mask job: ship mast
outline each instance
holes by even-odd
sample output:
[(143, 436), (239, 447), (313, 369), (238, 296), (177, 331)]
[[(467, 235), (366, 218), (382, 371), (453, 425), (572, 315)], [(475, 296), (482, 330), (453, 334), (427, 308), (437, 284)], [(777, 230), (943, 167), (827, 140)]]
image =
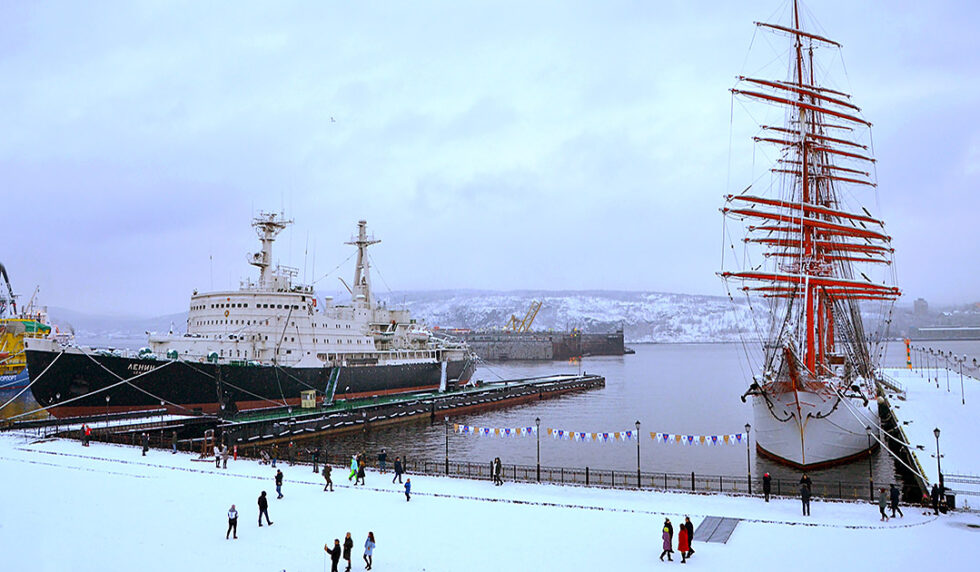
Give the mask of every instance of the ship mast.
[(345, 244), (357, 246), (358, 250), (352, 291), (354, 307), (373, 308), (370, 272), (370, 263), (367, 253), (367, 247), (382, 242), (372, 236), (369, 237), (366, 230), (367, 220), (359, 220), (358, 225), (358, 235)]
[[(791, 27), (757, 22), (758, 26), (780, 35), (791, 35), (793, 43), (789, 80), (784, 81), (739, 77), (739, 82), (752, 88), (732, 88), (733, 95), (788, 108), (786, 126), (761, 126), (764, 133), (753, 140), (778, 146), (782, 156), (771, 171), (783, 178), (785, 191), (778, 199), (743, 194), (726, 196), (725, 216), (745, 219), (761, 219), (763, 224), (747, 227), (746, 243), (763, 245), (772, 270), (763, 271), (723, 272), (720, 276), (763, 286), (743, 285), (743, 291), (783, 302), (788, 324), (795, 324), (801, 365), (811, 378), (831, 374), (829, 355), (836, 353), (835, 336), (846, 335), (853, 342), (848, 348), (862, 373), (867, 375), (868, 355), (857, 300), (895, 301), (901, 294), (897, 287), (875, 282), (853, 268), (854, 263), (891, 264), (893, 251), (883, 223), (862, 207), (863, 214), (845, 209), (839, 200), (841, 186), (876, 187), (868, 171), (836, 165), (839, 160), (874, 164), (867, 147), (851, 139), (856, 131), (872, 125), (856, 114), (861, 110), (849, 100), (851, 95), (817, 85), (814, 70), (814, 47), (841, 48), (838, 42), (803, 30), (798, 0), (794, 0)], [(780, 326), (773, 334), (782, 336), (786, 331)]]
[(272, 245), (277, 235), (289, 225), (293, 223), (292, 219), (284, 219), (281, 214), (261, 212), (252, 220), (252, 225), (255, 229), (262, 245), (261, 251), (250, 255), (249, 264), (258, 267), (260, 271), (259, 286), (263, 289), (272, 288), (272, 271), (270, 270), (272, 262)]

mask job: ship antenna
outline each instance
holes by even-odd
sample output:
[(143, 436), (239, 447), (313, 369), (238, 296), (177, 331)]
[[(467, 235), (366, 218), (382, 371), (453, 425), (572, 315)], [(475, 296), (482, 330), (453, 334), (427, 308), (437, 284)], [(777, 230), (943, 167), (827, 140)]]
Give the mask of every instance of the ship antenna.
[(369, 309), (374, 308), (371, 289), (370, 262), (367, 252), (367, 247), (381, 242), (368, 235), (366, 229), (367, 221), (361, 219), (358, 223), (358, 234), (345, 244), (357, 246), (357, 260), (355, 268), (353, 291), (353, 304)]

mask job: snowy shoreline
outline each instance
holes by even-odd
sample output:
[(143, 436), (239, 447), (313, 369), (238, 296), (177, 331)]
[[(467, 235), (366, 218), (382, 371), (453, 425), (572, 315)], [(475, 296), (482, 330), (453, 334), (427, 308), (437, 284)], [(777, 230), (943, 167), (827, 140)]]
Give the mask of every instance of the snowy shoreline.
[[(335, 492), (322, 492), (323, 480), (306, 465), (280, 466), (285, 475), (284, 500), (269, 500), (273, 527), (256, 527), (256, 499), (261, 490), (274, 492), (273, 469), (251, 460), (230, 461), (228, 470), (216, 469), (211, 462), (192, 462), (189, 454), (152, 449), (144, 458), (136, 447), (92, 443), (88, 449), (71, 440), (34, 441), (26, 436), (0, 434), (1, 482), (8, 494), (0, 524), (0, 549), (14, 569), (67, 570), (173, 570), (178, 569), (323, 570), (323, 545), (351, 531), (355, 542), (353, 570), (364, 570), (361, 547), (369, 529), (378, 537), (373, 570), (497, 570), (505, 566), (524, 570), (591, 570), (612, 565), (629, 570), (659, 565), (660, 529), (666, 515), (676, 527), (689, 514), (696, 527), (706, 515), (743, 519), (726, 545), (694, 542), (696, 553), (686, 566), (705, 570), (753, 568), (763, 563), (788, 564), (799, 570), (931, 566), (939, 549), (948, 568), (965, 567), (980, 554), (976, 544), (980, 514), (956, 513), (937, 518), (917, 507), (904, 507), (905, 517), (880, 523), (877, 507), (869, 503), (814, 501), (811, 517), (801, 517), (799, 500), (789, 498), (766, 503), (755, 497), (633, 491), (554, 485), (507, 483), (500, 488), (482, 480), (412, 475), (413, 500), (406, 503), (402, 488), (387, 476), (368, 470), (367, 487), (350, 487), (341, 468), (334, 471)], [(238, 540), (225, 540), (226, 512), (233, 502), (239, 510)]]

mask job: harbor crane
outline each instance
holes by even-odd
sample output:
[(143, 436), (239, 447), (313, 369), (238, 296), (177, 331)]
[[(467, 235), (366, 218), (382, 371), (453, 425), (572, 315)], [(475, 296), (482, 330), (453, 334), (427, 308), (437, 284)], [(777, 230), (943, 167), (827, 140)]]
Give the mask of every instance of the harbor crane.
[(525, 333), (531, 331), (531, 327), (543, 303), (539, 301), (532, 301), (527, 311), (524, 316), (523, 320), (519, 320), (516, 315), (512, 315), (505, 326), (503, 330), (518, 333)]

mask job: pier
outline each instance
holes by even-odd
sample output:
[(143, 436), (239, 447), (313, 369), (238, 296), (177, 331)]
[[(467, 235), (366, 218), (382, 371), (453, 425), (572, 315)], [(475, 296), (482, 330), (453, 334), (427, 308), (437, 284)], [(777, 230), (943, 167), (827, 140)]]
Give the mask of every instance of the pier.
[(958, 495), (980, 496), (980, 456), (976, 443), (976, 420), (980, 418), (980, 380), (960, 372), (943, 367), (910, 369), (890, 368), (882, 371), (885, 381), (894, 386), (885, 395), (885, 402), (895, 421), (897, 438), (904, 443), (917, 475), (921, 489), (928, 494), (933, 484), (941, 484), (954, 499)]
[(93, 440), (135, 444), (143, 432), (149, 434), (151, 446), (166, 448), (170, 446), (172, 433), (179, 434), (178, 449), (210, 454), (214, 435), (245, 453), (249, 447), (288, 441), (304, 437), (332, 435), (426, 418), (433, 419), (511, 406), (533, 401), (557, 397), (567, 393), (605, 387), (605, 378), (597, 375), (566, 375), (562, 374), (475, 384), (445, 392), (412, 393), (344, 400), (319, 405), (312, 399), (308, 408), (284, 406), (242, 412), (232, 416), (219, 417), (210, 415), (171, 415), (164, 408), (129, 413), (7, 422), (0, 429), (32, 432), (40, 437), (69, 437), (81, 439), (84, 424), (90, 425)]

